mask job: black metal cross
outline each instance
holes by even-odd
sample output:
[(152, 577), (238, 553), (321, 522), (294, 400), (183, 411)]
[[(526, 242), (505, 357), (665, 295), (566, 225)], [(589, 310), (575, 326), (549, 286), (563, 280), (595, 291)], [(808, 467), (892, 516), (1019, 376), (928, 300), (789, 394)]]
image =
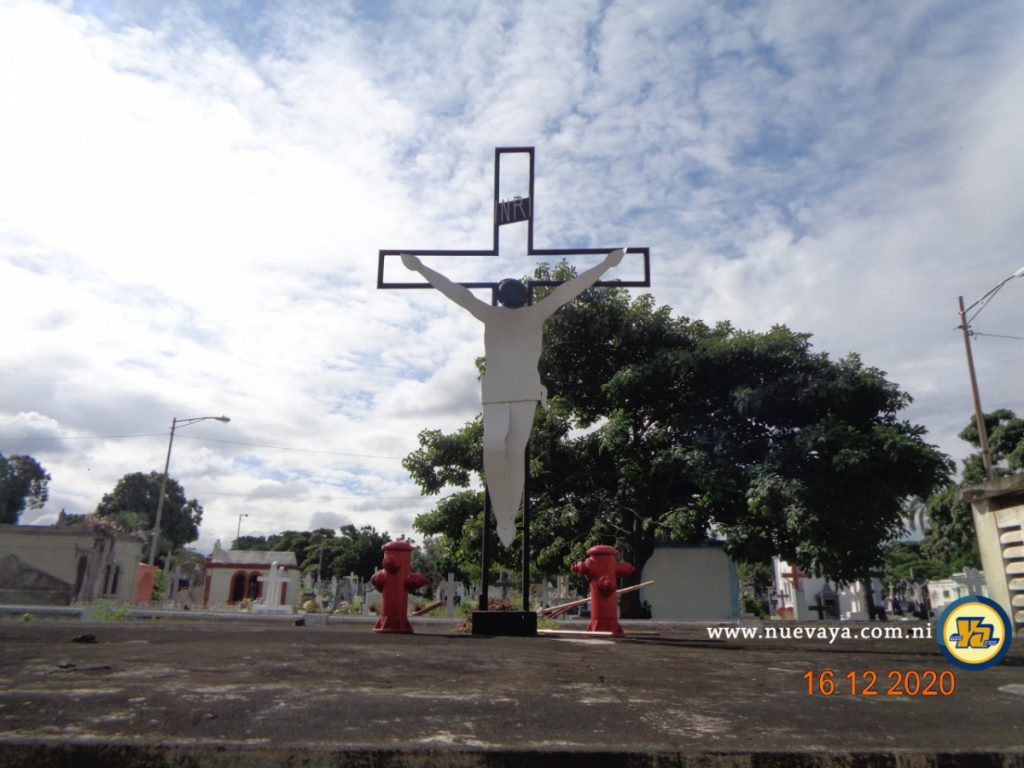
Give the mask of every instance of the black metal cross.
[[(495, 149), (494, 174), (493, 223), (493, 238), (491, 249), (445, 250), (408, 248), (379, 250), (377, 289), (414, 289), (433, 288), (428, 282), (385, 281), (385, 259), (407, 253), (418, 256), (499, 256), (499, 230), (501, 226), (525, 221), (527, 225), (527, 256), (546, 257), (557, 257), (595, 254), (604, 255), (621, 245), (615, 245), (604, 248), (534, 248), (534, 225), (536, 202), (534, 192), (534, 159), (535, 151), (533, 147), (499, 147)], [(528, 155), (528, 193), (526, 197), (521, 196), (506, 200), (499, 199), (501, 159), (505, 155), (522, 155)], [(639, 254), (643, 260), (643, 278), (638, 280), (602, 280), (595, 283), (595, 287), (650, 287), (650, 264), (648, 247), (627, 247), (626, 254)], [(459, 282), (469, 289), (491, 288), (493, 304), (498, 281)], [(531, 291), (534, 287), (559, 285), (561, 281), (543, 280), (529, 280), (528, 285)]]
[[(408, 248), (379, 250), (377, 284), (377, 289), (421, 289), (434, 287), (426, 282), (386, 281), (384, 275), (386, 259), (406, 253), (418, 256), (499, 256), (499, 230), (501, 226), (523, 222), (527, 223), (527, 256), (542, 257), (558, 257), (595, 254), (603, 256), (621, 245), (602, 248), (553, 248), (541, 249), (535, 248), (533, 227), (536, 211), (534, 188), (534, 147), (499, 147), (495, 149), (493, 215), (493, 238), (491, 249), (446, 250)], [(528, 195), (500, 200), (500, 168), (503, 155), (528, 155)], [(530, 589), (529, 568), (529, 490), (527, 486), (523, 492), (522, 561), (523, 609), (529, 610)], [(485, 490), (485, 501), (482, 549), (482, 592), (480, 598), (480, 610), (487, 611), (490, 561), (488, 546), (491, 513), (489, 495)], [(600, 280), (593, 287), (650, 287), (650, 259), (648, 247), (626, 247), (626, 254), (639, 254), (643, 261), (643, 278), (638, 280)], [(469, 289), (491, 289), (491, 305), (497, 304), (497, 281), (481, 281), (463, 282), (455, 281)], [(559, 285), (561, 280), (527, 280), (530, 298), (535, 287)], [(529, 446), (524, 458), (529, 468)]]

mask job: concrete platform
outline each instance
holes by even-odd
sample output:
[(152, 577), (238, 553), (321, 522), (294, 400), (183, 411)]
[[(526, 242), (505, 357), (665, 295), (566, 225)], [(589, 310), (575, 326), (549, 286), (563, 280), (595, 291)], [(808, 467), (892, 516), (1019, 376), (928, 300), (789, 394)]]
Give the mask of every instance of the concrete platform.
[[(626, 623), (627, 640), (587, 637), (486, 638), (454, 633), (452, 620), (414, 620), (416, 635), (377, 635), (364, 620), (300, 627), (283, 623), (155, 620), (97, 623), (47, 618), (25, 621), (9, 617), (0, 620), (0, 768), (97, 765), (256, 768), (263, 766), (702, 766), (1024, 766), (1024, 646), (1019, 638), (1002, 664), (985, 671), (955, 671), (931, 640), (712, 640), (703, 625)], [(891, 669), (897, 675), (954, 672), (952, 695), (889, 695)], [(834, 672), (836, 693), (808, 695), (806, 673)], [(877, 673), (876, 697), (861, 695), (869, 672)], [(95, 635), (96, 643), (72, 642), (81, 634)], [(851, 671), (859, 692), (849, 691)]]

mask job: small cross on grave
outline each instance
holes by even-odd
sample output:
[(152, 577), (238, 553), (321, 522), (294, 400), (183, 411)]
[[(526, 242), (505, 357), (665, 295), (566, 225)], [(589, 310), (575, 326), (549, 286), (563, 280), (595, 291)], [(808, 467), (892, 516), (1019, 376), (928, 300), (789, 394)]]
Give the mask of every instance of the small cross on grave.
[(781, 574), (781, 576), (792, 584), (793, 619), (798, 620), (805, 620), (809, 618), (810, 612), (807, 605), (803, 587), (800, 582), (805, 580), (809, 577), (797, 567), (793, 566), (790, 570)]
[(538, 588), (538, 600), (542, 608), (548, 606), (550, 598), (550, 587), (546, 573), (541, 578)]
[(555, 597), (561, 599), (567, 599), (570, 597), (569, 586), (570, 585), (569, 576), (564, 574), (561, 574), (556, 577), (556, 588)]
[[(443, 250), (414, 248), (382, 249), (378, 251), (377, 289), (418, 289), (431, 288), (430, 283), (388, 279), (385, 275), (386, 264), (395, 264), (401, 255), (437, 257), (499, 257), (500, 226), (526, 224), (526, 256), (541, 258), (607, 254), (620, 246), (580, 248), (534, 248), (534, 222), (537, 208), (534, 185), (534, 147), (499, 147), (495, 149), (492, 236), (490, 249)], [(529, 536), (529, 494), (527, 490), (523, 495), (522, 510), (522, 581), (524, 612), (529, 610), (530, 581), (529, 574), (530, 547)], [(525, 188), (503, 190), (501, 175), (502, 160), (524, 155), (528, 162)], [(488, 598), (488, 574), (491, 562), (488, 543), (492, 522), (489, 498), (485, 495), (484, 524), (482, 534), (482, 579), (480, 601), (481, 610), (486, 610)], [(594, 287), (650, 287), (650, 260), (648, 247), (626, 247), (625, 253), (642, 259), (643, 277), (634, 280), (596, 281)], [(499, 281), (454, 281), (468, 289), (489, 289), (491, 296), (490, 305), (496, 305)], [(532, 303), (533, 290), (540, 286), (558, 286), (562, 281), (546, 280), (530, 280), (526, 282), (528, 303)], [(536, 265), (532, 263), (511, 269), (519, 273)], [(528, 449), (524, 460), (528, 462)]]
[(499, 580), (495, 582), (495, 586), (500, 587), (502, 591), (501, 596), (505, 600), (508, 596), (508, 588), (515, 585), (509, 578), (509, 576), (506, 572), (502, 572)]
[(291, 606), (281, 605), (281, 594), (290, 582), (290, 578), (285, 572), (284, 567), (279, 567), (275, 560), (271, 565), (268, 575), (258, 577), (258, 581), (263, 585), (263, 604), (254, 606), (252, 611), (263, 613), (292, 613)]
[(783, 578), (792, 583), (794, 592), (795, 591), (801, 590), (800, 581), (807, 578), (806, 574), (801, 571), (797, 566), (788, 571), (782, 573)]
[(355, 600), (359, 595), (359, 588), (361, 580), (353, 571), (348, 576), (344, 577), (348, 584), (348, 600), (350, 603), (355, 601)]
[(458, 583), (456, 582), (454, 573), (449, 572), (445, 581), (440, 586), (440, 591), (446, 605), (446, 616), (451, 619), (454, 615), (454, 609)]

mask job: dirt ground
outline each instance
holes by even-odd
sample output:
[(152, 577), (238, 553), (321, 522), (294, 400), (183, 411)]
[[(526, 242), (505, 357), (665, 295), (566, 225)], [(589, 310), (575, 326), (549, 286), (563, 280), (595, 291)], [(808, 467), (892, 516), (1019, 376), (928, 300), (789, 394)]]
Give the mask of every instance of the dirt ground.
[[(451, 620), (414, 620), (415, 635), (380, 635), (362, 620), (321, 626), (296, 626), (291, 622), (141, 620), (90, 624), (71, 620), (2, 618), (0, 624), (0, 766), (221, 766), (662, 765), (1024, 765), (1024, 644), (1019, 638), (1000, 665), (980, 672), (952, 668), (933, 641), (712, 640), (705, 625), (627, 624), (626, 640), (590, 637), (487, 638), (455, 633)], [(90, 634), (96, 642), (75, 642)]]

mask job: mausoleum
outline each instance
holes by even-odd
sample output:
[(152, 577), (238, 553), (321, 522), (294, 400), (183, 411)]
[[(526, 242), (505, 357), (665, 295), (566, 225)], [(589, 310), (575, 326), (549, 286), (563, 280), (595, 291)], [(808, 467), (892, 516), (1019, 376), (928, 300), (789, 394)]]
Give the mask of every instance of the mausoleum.
[(89, 517), (85, 521), (72, 525), (44, 526), (0, 524), (0, 603), (32, 605), (69, 605), (73, 603), (91, 603), (99, 599), (128, 603), (132, 601), (136, 582), (136, 571), (141, 559), (143, 540), (136, 536), (124, 533), (102, 519)]
[(655, 581), (641, 592), (641, 599), (651, 605), (651, 618), (666, 620), (709, 620), (738, 618), (740, 614), (739, 587), (735, 563), (726, 555), (721, 542), (709, 542), (703, 545), (659, 544), (643, 567), (641, 581)]
[[(204, 596), (204, 607), (209, 608), (238, 604), (245, 600), (258, 601), (283, 606), (297, 606), (301, 598), (300, 580), (301, 574), (294, 552), (243, 550), (224, 550), (218, 540), (212, 553), (206, 559), (206, 580)], [(265, 587), (271, 580), (271, 570), (275, 562), (278, 569), (278, 593), (276, 597), (268, 595)]]

